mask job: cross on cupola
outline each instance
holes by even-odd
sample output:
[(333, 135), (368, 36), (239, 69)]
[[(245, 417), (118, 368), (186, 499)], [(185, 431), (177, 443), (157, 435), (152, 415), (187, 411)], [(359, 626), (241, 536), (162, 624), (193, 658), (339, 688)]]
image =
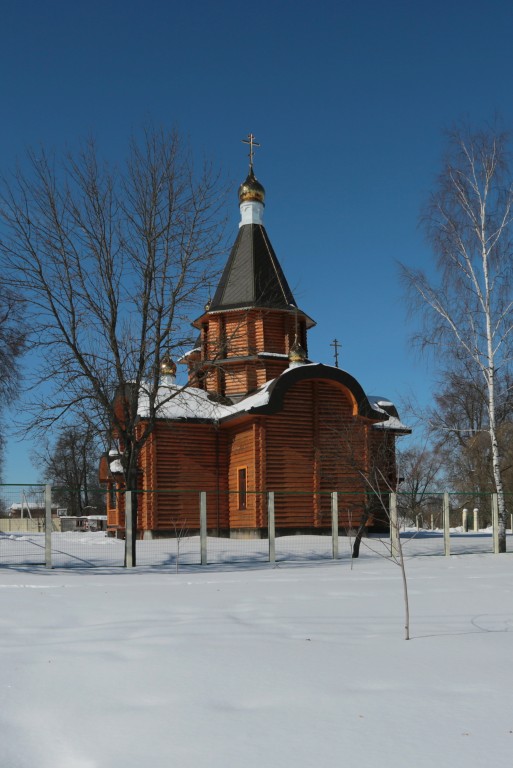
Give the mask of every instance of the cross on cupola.
[(341, 346), (340, 342), (335, 338), (331, 344), (329, 345), (333, 347), (334, 347), (334, 351), (335, 365), (336, 368), (339, 368), (339, 355), (338, 351)]
[(259, 143), (255, 141), (254, 135), (251, 132), (246, 139), (242, 139), (241, 141), (249, 145), (249, 152), (248, 154), (250, 161), (249, 163), (250, 173), (253, 173), (253, 165), (254, 151), (254, 147), (260, 147)]
[(251, 132), (246, 139), (241, 139), (242, 143), (249, 145), (249, 171), (247, 177), (244, 182), (240, 185), (238, 194), (241, 214), (241, 221), (239, 227), (248, 224), (263, 225), (263, 208), (265, 204), (265, 189), (255, 176), (253, 166), (255, 147), (260, 147), (259, 143), (255, 141), (254, 135)]

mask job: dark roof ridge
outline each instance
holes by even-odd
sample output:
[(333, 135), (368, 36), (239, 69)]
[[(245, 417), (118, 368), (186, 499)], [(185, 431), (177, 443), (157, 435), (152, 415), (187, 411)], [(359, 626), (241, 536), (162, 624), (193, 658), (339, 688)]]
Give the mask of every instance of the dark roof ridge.
[[(284, 395), (291, 386), (299, 381), (309, 379), (325, 379), (334, 381), (343, 385), (350, 391), (354, 398), (358, 409), (358, 414), (374, 421), (386, 421), (389, 417), (387, 413), (380, 414), (372, 406), (359, 382), (347, 372), (341, 369), (320, 363), (309, 363), (288, 369), (275, 379), (259, 388), (257, 392), (266, 389), (269, 396), (267, 404), (250, 407), (245, 413), (252, 414), (273, 414), (282, 410)], [(244, 411), (244, 397), (239, 403), (239, 414)], [(256, 393), (254, 392), (247, 396), (250, 398)]]

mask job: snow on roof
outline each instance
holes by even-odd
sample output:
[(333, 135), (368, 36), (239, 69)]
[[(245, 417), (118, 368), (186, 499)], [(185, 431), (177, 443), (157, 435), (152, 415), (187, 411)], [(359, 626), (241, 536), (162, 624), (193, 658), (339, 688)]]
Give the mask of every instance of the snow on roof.
[(374, 424), (374, 429), (389, 430), (393, 431), (410, 433), (411, 429), (402, 423), (399, 418), (393, 416), (389, 416), (388, 420)]
[(260, 352), (256, 355), (259, 357), (273, 357), (281, 359), (287, 359), (288, 355), (283, 353), (267, 352), (263, 351), (265, 352)]
[(374, 425), (375, 429), (389, 430), (401, 432), (411, 432), (411, 429), (401, 422), (394, 404), (387, 398), (380, 396), (374, 396), (371, 395), (367, 396), (373, 410), (387, 418), (383, 421)]
[(201, 352), (201, 348), (200, 347), (196, 347), (192, 349), (191, 349), (186, 352), (180, 357), (178, 358), (178, 362), (180, 363), (188, 359), (188, 357), (195, 353)]
[(274, 380), (270, 380), (252, 394), (241, 400), (237, 403), (231, 406), (226, 406), (228, 413), (225, 415), (234, 415), (240, 412), (246, 412), (254, 408), (267, 405), (269, 401), (269, 388)]
[(380, 396), (376, 396), (368, 395), (368, 399), (372, 406), (373, 405), (384, 407), (395, 407), (392, 401), (387, 398)]
[[(220, 421), (268, 404), (270, 395), (269, 391), (276, 379), (267, 382), (252, 394), (231, 405), (222, 404), (210, 398), (208, 393), (201, 389), (189, 386), (183, 387), (176, 384), (160, 387), (157, 398), (157, 410), (158, 418), (177, 420), (183, 420)], [(373, 410), (384, 420), (378, 424), (374, 424), (375, 428), (404, 432), (410, 432), (409, 428), (402, 423), (392, 402), (387, 398), (376, 396), (369, 396), (368, 400)], [(139, 401), (139, 415), (143, 418), (148, 415), (148, 397), (143, 392)], [(280, 375), (284, 376), (294, 367), (290, 367)], [(316, 365), (313, 363), (305, 363), (305, 366)], [(110, 469), (113, 471), (113, 462)]]
[(384, 398), (380, 396), (376, 396), (368, 395), (367, 398), (373, 410), (377, 412), (377, 413), (386, 417), (390, 417), (391, 413), (397, 413), (394, 404), (388, 399)]
[[(24, 501), (21, 503), (17, 502), (10, 504), (12, 505), (8, 508), (12, 511), (31, 510), (40, 510), (45, 508), (45, 502), (43, 499), (41, 502), (28, 501)], [(51, 509), (57, 509), (58, 505), (52, 502)]]
[[(156, 405), (159, 418), (178, 419), (189, 419), (216, 420), (222, 417), (224, 406), (209, 399), (207, 392), (195, 387), (184, 387), (175, 384), (168, 386), (161, 386), (158, 391)], [(148, 415), (148, 398), (146, 394), (141, 394), (138, 411), (140, 416), (144, 417)]]
[[(185, 388), (175, 385), (160, 387), (157, 398), (158, 417), (166, 419), (188, 419), (218, 421), (241, 412), (245, 412), (252, 408), (267, 404), (269, 399), (268, 387), (273, 382), (269, 381), (254, 393), (234, 404), (226, 405), (211, 399), (205, 390), (189, 386)], [(139, 415), (143, 417), (148, 416), (148, 397), (143, 394), (139, 401)]]
[(122, 462), (118, 459), (109, 462), (109, 467), (112, 474), (123, 474), (124, 470), (123, 469)]

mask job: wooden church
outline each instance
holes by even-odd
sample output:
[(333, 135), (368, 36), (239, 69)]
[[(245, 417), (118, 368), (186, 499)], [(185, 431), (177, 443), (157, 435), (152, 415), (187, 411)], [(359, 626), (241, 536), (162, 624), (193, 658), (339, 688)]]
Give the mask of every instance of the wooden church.
[[(322, 532), (331, 526), (331, 491), (339, 491), (339, 527), (356, 528), (372, 501), (371, 484), (379, 483), (383, 488), (396, 483), (395, 438), (410, 431), (400, 422), (393, 404), (382, 398), (369, 398), (355, 378), (342, 369), (308, 360), (308, 332), (316, 323), (298, 307), (263, 224), (265, 189), (254, 175), (252, 135), (249, 174), (239, 189), (240, 221), (238, 234), (216, 291), (205, 312), (192, 323), (199, 332), (197, 346), (181, 360), (188, 365), (188, 386), (184, 389), (175, 382), (176, 365), (168, 358), (163, 364), (161, 383), (163, 405), (156, 426), (143, 448), (139, 468), (139, 485), (142, 492), (138, 502), (138, 534), (147, 537), (170, 535), (184, 524), (190, 532), (199, 526), (198, 491), (207, 491), (207, 524), (209, 531), (220, 536), (265, 536), (267, 524), (266, 491), (275, 491), (276, 532)], [(108, 493), (108, 526), (117, 530), (124, 528), (123, 494)], [(103, 458), (99, 478), (112, 490), (121, 488), (113, 459)], [(384, 525), (380, 505), (374, 504), (374, 512), (367, 525)], [(142, 396), (139, 406), (140, 418), (145, 421), (145, 404)]]

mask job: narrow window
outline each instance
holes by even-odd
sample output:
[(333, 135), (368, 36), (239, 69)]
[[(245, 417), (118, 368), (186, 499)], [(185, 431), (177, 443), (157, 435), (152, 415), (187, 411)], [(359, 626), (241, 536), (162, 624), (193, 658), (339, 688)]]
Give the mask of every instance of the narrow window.
[(244, 511), (247, 507), (247, 467), (243, 467), (238, 469), (238, 482), (239, 504), (239, 509)]

